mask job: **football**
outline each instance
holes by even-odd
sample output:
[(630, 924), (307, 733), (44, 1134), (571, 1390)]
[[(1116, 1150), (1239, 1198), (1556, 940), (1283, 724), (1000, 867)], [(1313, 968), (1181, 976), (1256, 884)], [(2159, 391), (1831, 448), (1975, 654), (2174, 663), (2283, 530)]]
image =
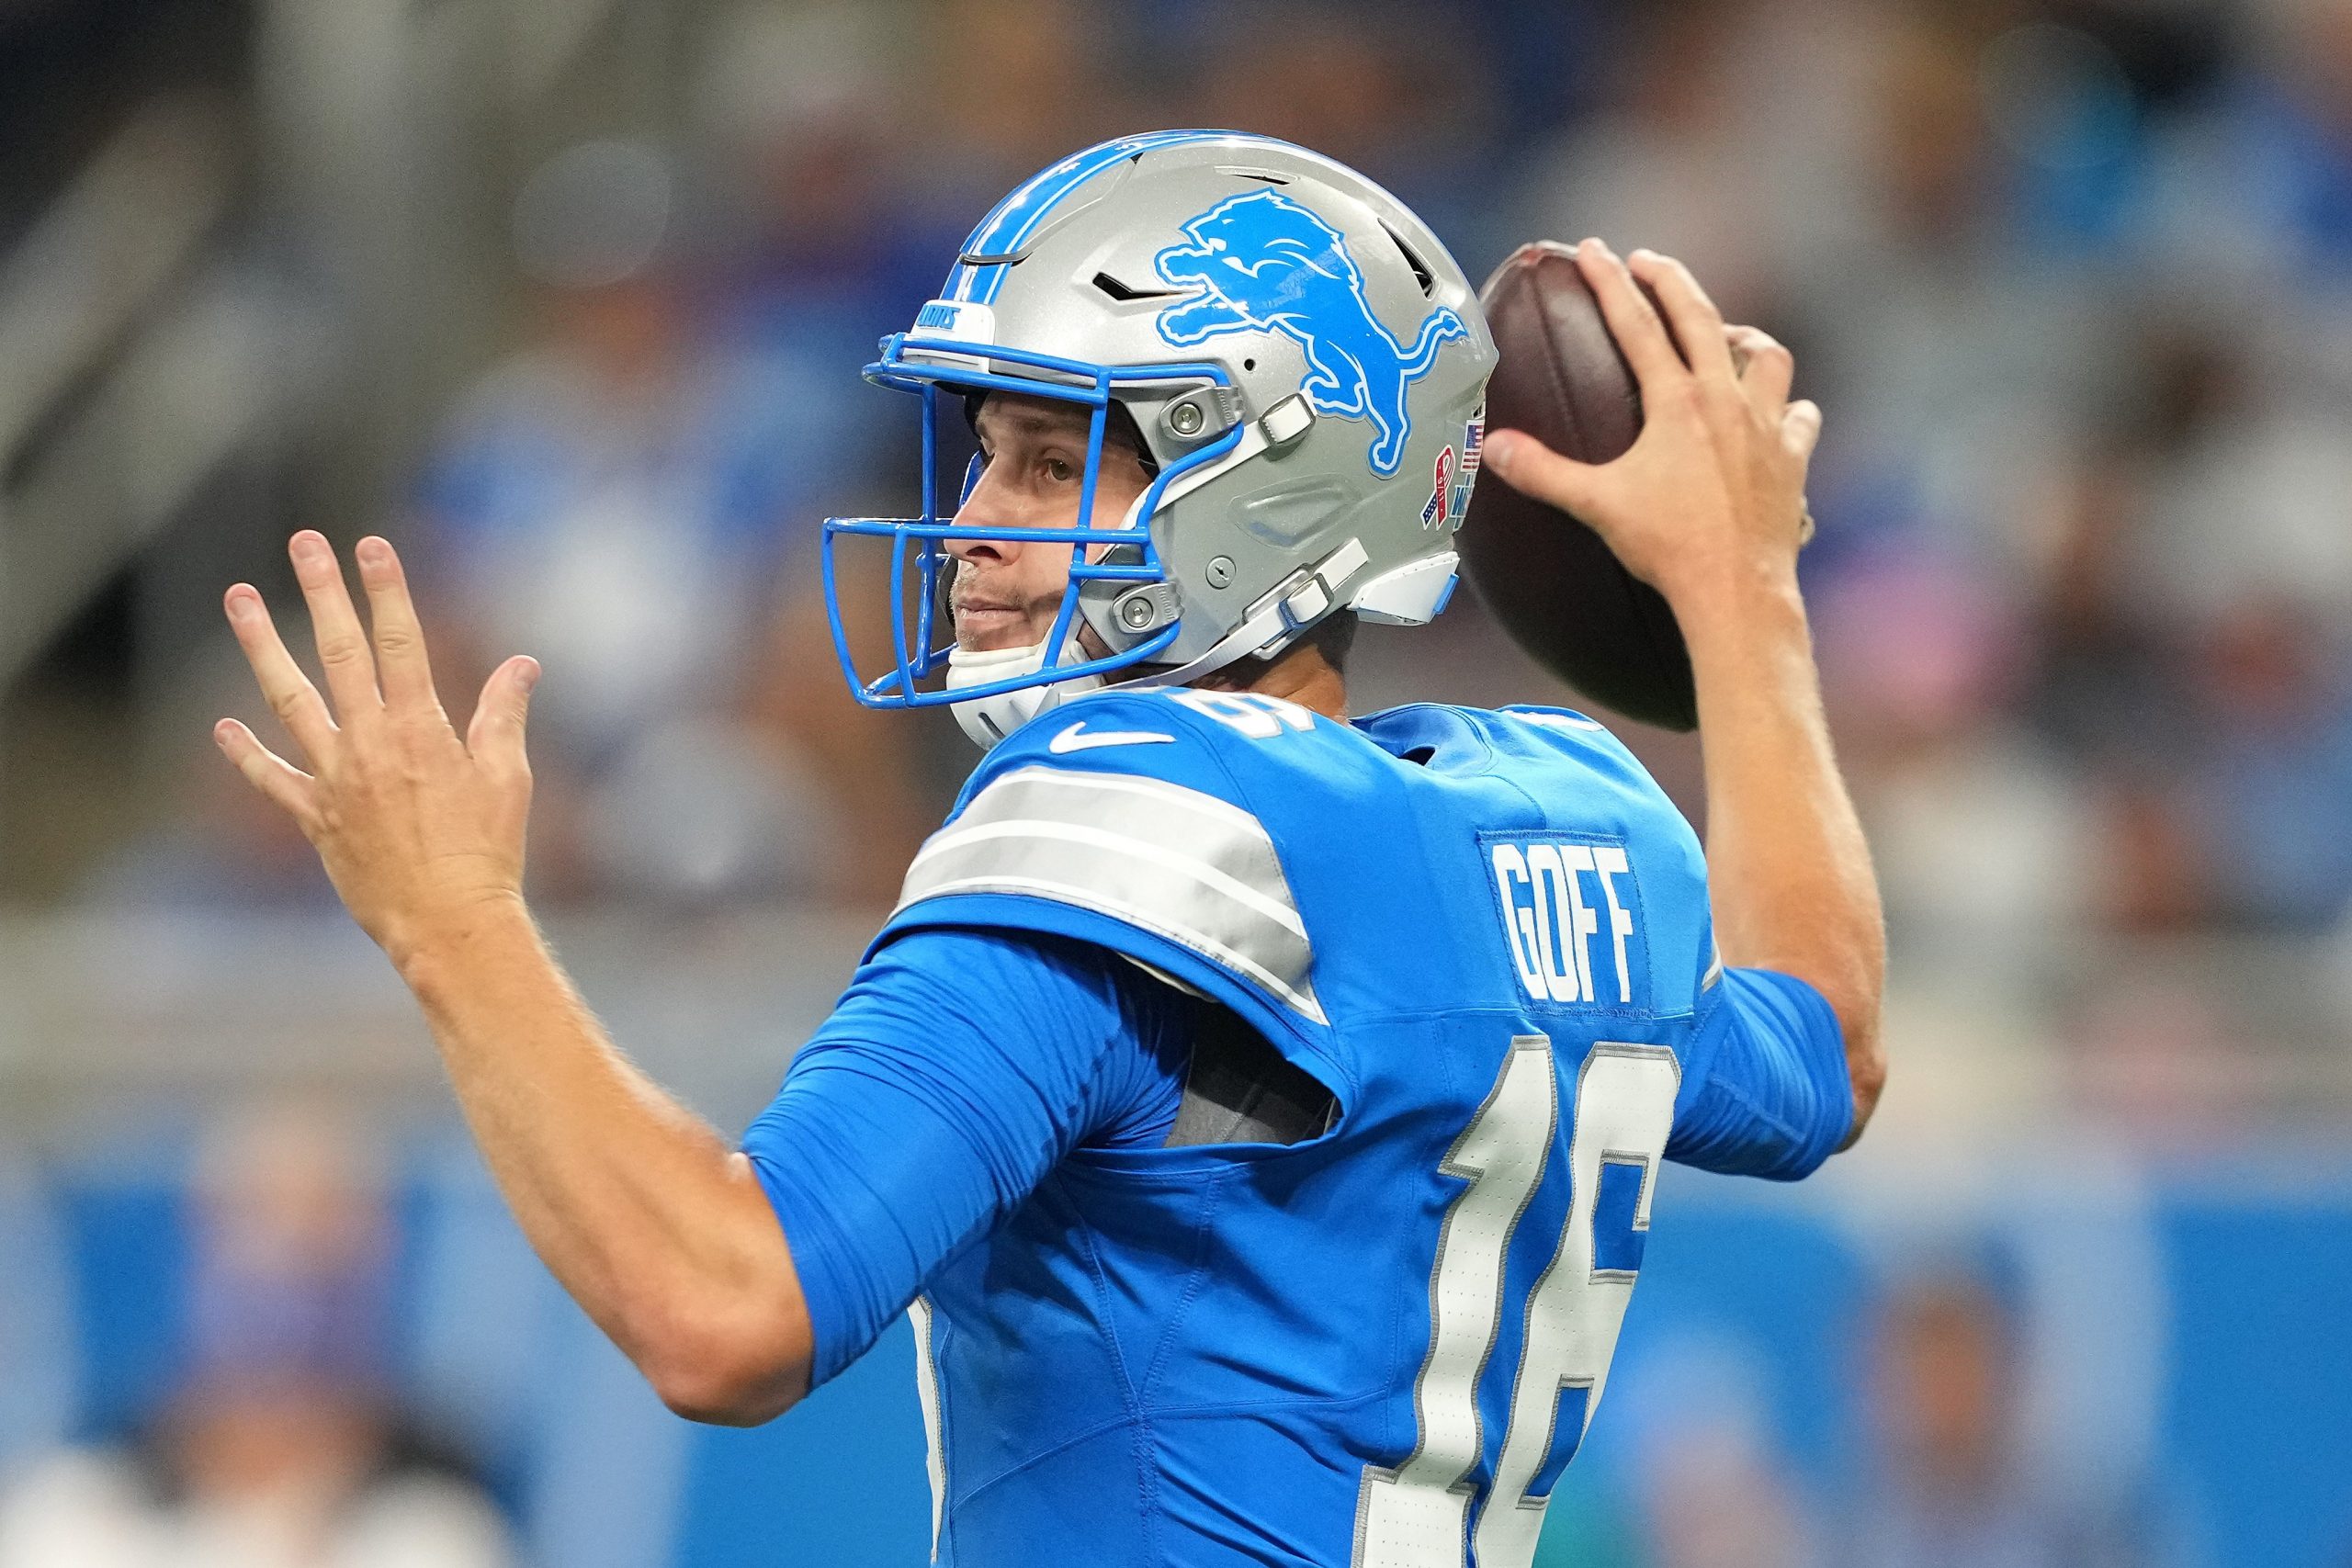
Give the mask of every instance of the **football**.
[[(1476, 481), (1456, 544), (1466, 580), (1498, 622), (1529, 655), (1590, 700), (1640, 722), (1687, 732), (1697, 724), (1695, 688), (1688, 651), (1673, 613), (1660, 593), (1625, 570), (1597, 533), (1566, 513), (1520, 493), (1497, 477)], [(1608, 462), (1633, 446), (1643, 423), (1638, 386), (1566, 244), (1546, 241), (1522, 245), (1498, 266), (1479, 295), (1499, 355), (1487, 392), (1487, 428), (1522, 430), (1565, 456), (1589, 463)]]

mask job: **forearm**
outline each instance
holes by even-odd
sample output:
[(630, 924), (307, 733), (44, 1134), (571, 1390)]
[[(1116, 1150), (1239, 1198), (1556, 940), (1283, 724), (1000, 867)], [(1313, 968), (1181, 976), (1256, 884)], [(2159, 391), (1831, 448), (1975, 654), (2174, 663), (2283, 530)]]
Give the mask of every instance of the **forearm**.
[(539, 1257), (582, 1306), (683, 1413), (725, 1419), (750, 1381), (766, 1385), (757, 1403), (779, 1409), (797, 1396), (807, 1360), (806, 1328), (782, 1233), (746, 1159), (641, 1073), (611, 1042), (561, 971), (519, 900), (495, 900), (396, 957), (402, 975), (422, 1005), (474, 1136), (504, 1196)]
[(808, 1326), (785, 1238), (747, 1162), (634, 1069), (604, 1035), (540, 942), (519, 895), (531, 785), (524, 731), (537, 661), (511, 658), (490, 678), (462, 739), (440, 703), (398, 557), (382, 538), (363, 539), (356, 550), (374, 626), (363, 629), (332, 547), (308, 530), (288, 541), (334, 701), (332, 710), (287, 650), (259, 595), (246, 583), (231, 588), (223, 604), (266, 696), (317, 772), (308, 773), (268, 750), (243, 725), (224, 718), (214, 732), (229, 759), (303, 829), (356, 922), (384, 947), (422, 1003), (479, 1145), (527, 1236), (558, 1278), (681, 1413), (728, 1420), (775, 1413), (796, 1397), (808, 1363)]
[(1802, 602), (1790, 574), (1761, 571), (1746, 581), (1724, 582), (1679, 611), (1694, 666), (1707, 796), (1709, 886), (1718, 947), (1726, 964), (1772, 969), (1806, 980), (1828, 1000), (1843, 1028), (1859, 1126), (1872, 1110), (1884, 1074), (1879, 1024), (1884, 961), (1883, 919), (1865, 839), (1832, 752)]
[(1831, 752), (1794, 568), (1807, 468), (1822, 425), (1817, 406), (1790, 398), (1795, 364), (1786, 349), (1756, 328), (1729, 326), (1679, 262), (1637, 251), (1631, 270), (1595, 239), (1579, 245), (1576, 260), (1642, 390), (1644, 426), (1631, 449), (1600, 466), (1575, 461), (1507, 429), (1488, 435), (1485, 458), (1508, 482), (1594, 526), (1631, 573), (1658, 589), (1673, 607), (1692, 661), (1709, 813), (1707, 860), (1717, 945), (1729, 964), (1778, 970), (1811, 984), (1838, 1014), (1859, 1126), (1872, 1110), (1884, 1072), (1878, 1042), (1884, 944), (1877, 891), (1861, 832)]

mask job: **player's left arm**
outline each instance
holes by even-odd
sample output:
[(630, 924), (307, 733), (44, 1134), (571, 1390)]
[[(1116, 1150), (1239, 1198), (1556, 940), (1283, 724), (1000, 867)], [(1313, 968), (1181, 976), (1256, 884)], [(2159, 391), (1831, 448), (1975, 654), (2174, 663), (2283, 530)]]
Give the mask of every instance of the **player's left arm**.
[(502, 1190), (542, 1260), (677, 1412), (698, 1419), (749, 1423), (775, 1416), (806, 1393), (812, 1350), (808, 1312), (782, 1228), (747, 1158), (637, 1069), (611, 1042), (560, 968), (526, 910), (520, 886), (531, 784), (523, 736), (535, 661), (512, 658), (491, 674), (462, 739), (441, 708), (401, 565), (388, 542), (365, 538), (356, 551), (373, 629), (364, 629), (332, 547), (320, 534), (297, 534), (289, 549), (313, 624), (332, 707), (294, 662), (256, 590), (241, 582), (227, 592), (225, 611), (270, 705), (300, 749), (308, 773), (273, 753), (241, 722), (221, 719), (215, 737), (232, 761), (302, 828), (355, 919), (382, 946), (424, 1008), (469, 1125)]
[(1790, 975), (1814, 987), (1837, 1015), (1854, 1109), (1848, 1142), (1869, 1122), (1886, 1078), (1882, 1021), (1886, 946), (1878, 889), (1863, 833), (1831, 746), (1795, 565), (1803, 534), (1804, 475), (1820, 429), (1820, 411), (1807, 400), (1790, 400), (1794, 364), (1786, 349), (1755, 329), (1729, 327), (1687, 270), (1673, 259), (1637, 251), (1629, 268), (1598, 240), (1578, 247), (1577, 262), (1641, 386), (1645, 423), (1633, 448), (1606, 465), (1585, 465), (1552, 452), (1523, 432), (1489, 433), (1485, 463), (1514, 487), (1560, 507), (1598, 530), (1625, 567), (1664, 594), (1686, 637), (1693, 670), (1708, 807), (1706, 855), (1715, 933), (1725, 963)]

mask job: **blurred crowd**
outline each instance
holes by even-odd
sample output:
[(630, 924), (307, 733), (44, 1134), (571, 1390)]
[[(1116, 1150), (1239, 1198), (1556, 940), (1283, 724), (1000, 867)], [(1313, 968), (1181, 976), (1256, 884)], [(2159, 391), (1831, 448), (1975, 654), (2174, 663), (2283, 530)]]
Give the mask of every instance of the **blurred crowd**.
[[(1898, 1089), (1884, 1117), (2004, 1127), (2038, 1104), (2157, 1130), (2352, 1105), (2352, 4), (2302, 0), (730, 0), (690, 6), (655, 100), (579, 106), (496, 176), (497, 330), (442, 351), (458, 365), (362, 516), (328, 526), (341, 543), (377, 527), (406, 551), (452, 710), (508, 652), (536, 654), (534, 875), (542, 902), (691, 912), (783, 900), (862, 910), (882, 904), (974, 758), (951, 723), (861, 711), (844, 690), (819, 581), (819, 520), (903, 509), (918, 481), (912, 412), (856, 377), (878, 335), (908, 326), (974, 220), (1032, 170), (1106, 135), (1163, 125), (1230, 126), (1289, 138), (1364, 168), (1426, 216), (1475, 278), (1527, 238), (1599, 236), (1683, 257), (1726, 311), (1786, 341), (1826, 423), (1809, 495), (1821, 529), (1804, 563), (1834, 729), (1877, 852), (1895, 941)], [(0, 1515), (0, 1568), (22, 1562), (504, 1562), (512, 1550), (477, 1485), (409, 1440), (371, 1322), (386, 1222), (293, 1131), (254, 1126), (203, 1198), (187, 1374), (119, 1445), (36, 1473)], [(1643, 1427), (1656, 1482), (1555, 1530), (1545, 1562), (1678, 1568), (1834, 1562), (1858, 1568), (2133, 1568), (2198, 1560), (2141, 1472), (2054, 1492), (1995, 1418), (2016, 1318), (1995, 1268), (1888, 1282), (1865, 1342), (1882, 1471), (1859, 1521), (1808, 1511), (1735, 1407)], [(17, 817), (0, 824), (14, 896), (102, 915), (333, 908), (308, 847), (210, 753), (209, 719), (258, 705), (223, 632), (139, 691), (144, 793), (96, 832)], [(1570, 701), (1510, 650), (1466, 597), (1431, 629), (1365, 636), (1354, 677), (1362, 708), (1410, 698)], [(343, 451), (316, 435), (287, 441), (285, 480), (237, 546), (184, 558), (284, 590), (266, 557)], [(282, 234), (265, 178), (226, 240), (327, 320), (364, 303)], [(26, 678), (48, 713), (111, 668), (85, 630)], [(1700, 813), (1690, 739), (1626, 728), (1669, 791)], [(83, 1560), (41, 1543), (59, 1517), (153, 1546)], [(844, 561), (850, 639), (864, 648), (887, 605), (863, 562)], [(325, 1521), (434, 1545), (327, 1552)], [(328, 384), (353, 398), (373, 371), (358, 361)]]
[[(396, 1375), (390, 1271), (398, 1238), (371, 1138), (355, 1118), (326, 1104), (287, 1101), (258, 1108), (219, 1125), (195, 1160), (184, 1260), (167, 1299), (119, 1303), (112, 1310), (140, 1323), (160, 1375), (122, 1409), (84, 1412), (85, 1442), (17, 1459), (0, 1495), (0, 1566), (21, 1568), (503, 1568), (516, 1561), (508, 1528), (463, 1455), (410, 1422)], [(21, 1266), (26, 1237), (8, 1235)]]
[[(1034, 167), (1102, 135), (1159, 123), (1229, 124), (1286, 136), (1363, 166), (1430, 217), (1475, 276), (1525, 237), (1600, 235), (1682, 255), (1731, 314), (1781, 335), (1828, 418), (1811, 496), (1823, 528), (1807, 567), (1837, 732), (1869, 816), (1904, 952), (1951, 952), (2030, 982), (2062, 938), (2219, 928), (2317, 933), (2341, 921), (2352, 893), (2352, 12), (2330, 0), (2202, 6), (2192, 0), (1677, 0), (1672, 5), (1181, 6), (1005, 0), (874, 6), (775, 1), (712, 9), (695, 31), (680, 107), (662, 123), (576, 140), (520, 173), (505, 219), (518, 299), (511, 344), (442, 407), (381, 521), (413, 553), (453, 704), (504, 652), (527, 649), (548, 668), (533, 725), (544, 788), (535, 868), (548, 897), (880, 897), (970, 759), (947, 726), (862, 714), (843, 694), (818, 590), (817, 521), (902, 504), (915, 481), (908, 412), (855, 378), (875, 337), (908, 323), (975, 216)], [(79, 875), (86, 897), (112, 900), (318, 897), (305, 855), (224, 777), (201, 778)], [(1415, 694), (1417, 671), (1480, 701), (1551, 694), (1468, 608), (1400, 651), (1375, 645), (1360, 684), (1374, 702)], [(1689, 795), (1687, 757), (1645, 736), (1668, 784)], [(215, 649), (199, 696), (216, 704), (239, 690)]]

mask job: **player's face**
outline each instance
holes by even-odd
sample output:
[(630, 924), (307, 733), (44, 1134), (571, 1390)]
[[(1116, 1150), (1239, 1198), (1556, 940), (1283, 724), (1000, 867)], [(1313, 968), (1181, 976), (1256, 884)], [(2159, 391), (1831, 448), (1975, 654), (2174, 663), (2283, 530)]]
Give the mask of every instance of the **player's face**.
[[(985, 465), (979, 480), (955, 516), (956, 525), (975, 528), (1069, 527), (1078, 524), (1088, 447), (1091, 411), (1072, 403), (999, 392), (989, 395), (975, 423)], [(950, 597), (957, 645), (969, 651), (990, 651), (1035, 644), (1049, 636), (1069, 581), (1071, 545), (951, 537), (944, 547), (958, 563)], [(1122, 441), (1106, 438), (1093, 501), (1092, 526), (1114, 526), (1150, 482), (1133, 449)]]

